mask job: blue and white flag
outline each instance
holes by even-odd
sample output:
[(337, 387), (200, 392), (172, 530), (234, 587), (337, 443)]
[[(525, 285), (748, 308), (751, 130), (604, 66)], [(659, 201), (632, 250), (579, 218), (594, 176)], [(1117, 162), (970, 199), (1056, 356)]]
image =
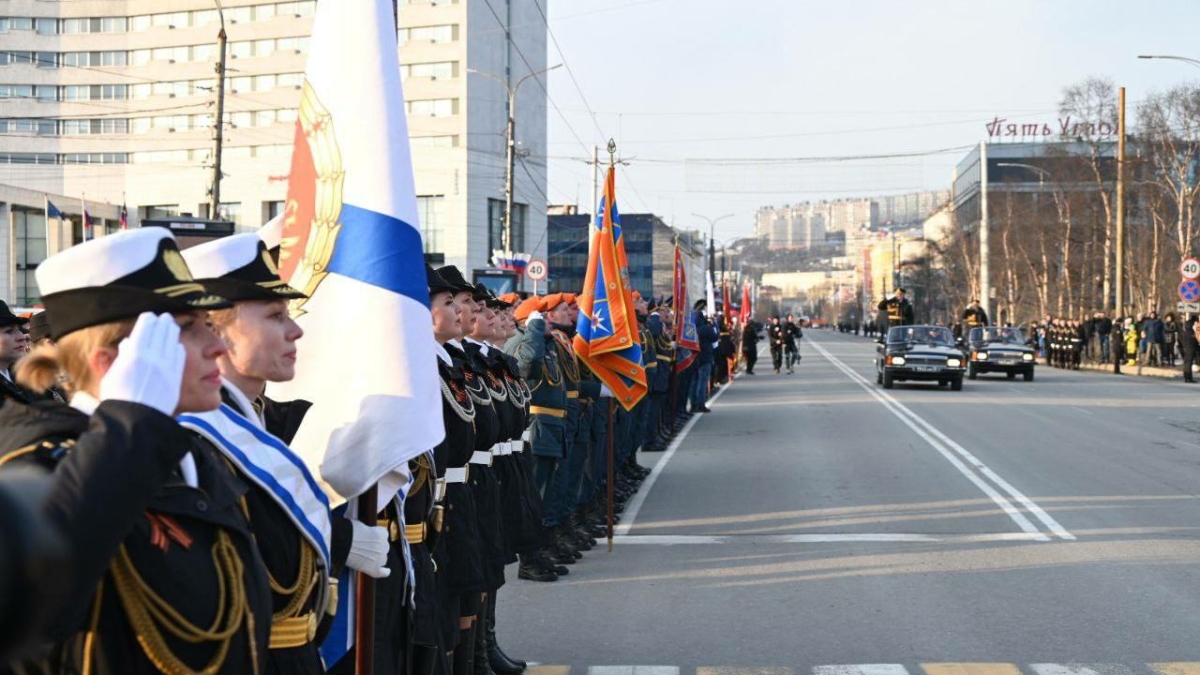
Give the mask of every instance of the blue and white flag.
[[(408, 478), (407, 462), (443, 440), (442, 405), (406, 121), (391, 0), (343, 0), (318, 3), (299, 109), (280, 247), (279, 269), (284, 280), (310, 297), (293, 303), (293, 315), (306, 333), (298, 348), (297, 374), (293, 382), (269, 387), (269, 395), (279, 400), (306, 399), (314, 403), (290, 445), (320, 476), (334, 504), (349, 501), (378, 483), (380, 508), (402, 491)], [(323, 651), (330, 666), (349, 647), (353, 626), (346, 635), (331, 635)], [(353, 590), (343, 586), (339, 595), (352, 596)]]

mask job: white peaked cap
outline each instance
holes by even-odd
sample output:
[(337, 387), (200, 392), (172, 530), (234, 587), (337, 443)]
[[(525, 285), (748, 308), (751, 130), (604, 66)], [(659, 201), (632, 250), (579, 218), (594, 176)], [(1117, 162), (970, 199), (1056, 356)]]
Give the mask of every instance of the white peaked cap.
[(69, 248), (48, 258), (37, 267), (35, 275), (40, 293), (44, 296), (74, 289), (105, 286), (146, 267), (159, 257), (161, 243), (164, 239), (175, 240), (169, 229), (158, 227), (145, 227), (121, 232), (85, 242)]
[(194, 276), (198, 279), (218, 278), (252, 263), (259, 257), (259, 246), (261, 239), (254, 233), (230, 235), (186, 249), (182, 254)]

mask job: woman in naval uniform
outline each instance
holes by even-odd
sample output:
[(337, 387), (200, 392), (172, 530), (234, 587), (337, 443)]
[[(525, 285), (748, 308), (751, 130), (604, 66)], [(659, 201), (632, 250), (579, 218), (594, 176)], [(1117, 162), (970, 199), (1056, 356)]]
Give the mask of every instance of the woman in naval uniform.
[[(257, 234), (250, 233), (225, 237), (189, 249), (182, 254), (202, 287), (234, 303), (233, 308), (211, 312), (210, 319), (229, 350), (217, 361), (223, 377), (222, 397), (225, 404), (217, 411), (181, 417), (181, 422), (214, 445), (251, 488), (241, 503), (255, 531), (255, 539), (268, 570), (274, 609), (269, 647), (268, 672), (277, 674), (318, 675), (326, 671), (318, 648), (337, 610), (335, 579), (345, 565), (379, 579), (389, 577), (388, 530), (331, 514), (326, 496), (302, 460), (281, 441), (264, 417), (266, 382), (287, 382), (295, 377), (296, 342), (304, 332), (288, 315), (288, 301), (307, 297), (281, 280), (273, 258)], [(402, 628), (395, 619), (376, 623), (377, 672), (400, 673)], [(377, 607), (403, 606), (403, 573), (392, 581), (380, 581)], [(400, 617), (404, 613), (393, 610), (384, 617)]]
[(451, 652), (451, 666), (455, 675), (469, 673), (473, 666), (474, 630), (482, 593), (486, 589), (475, 501), (468, 480), (473, 467), (470, 463), (476, 447), (476, 428), (479, 412), (469, 392), (462, 362), (453, 358), (444, 345), (462, 337), (462, 307), (454, 300), (457, 288), (432, 269), (428, 269), (431, 310), (443, 399), (445, 438), (434, 450), (435, 465), (445, 486), (443, 527), (434, 554), (439, 576), (444, 578), (446, 595), (445, 609), (444, 644)]
[(152, 227), (114, 234), (75, 246), (44, 261), (35, 273), (57, 346), (40, 348), (21, 361), (17, 377), (27, 386), (41, 391), (62, 380), (72, 398), (69, 406), (47, 400), (30, 405), (8, 403), (0, 411), (0, 452), (3, 469), (36, 464), (53, 475), (46, 513), (71, 547), (74, 574), (63, 581), (67, 601), (53, 613), (39, 663), (15, 666), (14, 671), (128, 675), (159, 673), (258, 674), (265, 670), (272, 615), (268, 576), (240, 502), (247, 488), (209, 444), (199, 441), (172, 418), (177, 414), (210, 411), (220, 406), (220, 373), (216, 364), (226, 348), (207, 322), (207, 310), (229, 307), (194, 281), (168, 229)]

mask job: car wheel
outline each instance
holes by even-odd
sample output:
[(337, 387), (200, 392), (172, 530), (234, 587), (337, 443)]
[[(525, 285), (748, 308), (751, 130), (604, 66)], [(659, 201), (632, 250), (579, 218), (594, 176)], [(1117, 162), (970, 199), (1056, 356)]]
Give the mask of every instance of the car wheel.
[(963, 380), (961, 376), (954, 378), (951, 382), (951, 389), (954, 391), (961, 391), (963, 386)]
[(973, 364), (968, 364), (967, 371), (967, 375), (968, 379), (974, 380), (977, 378), (978, 372)]
[(881, 382), (884, 389), (893, 389), (894, 385), (894, 380), (893, 376), (889, 373), (885, 371), (882, 375)]
[(1024, 373), (1024, 382), (1030, 382), (1034, 380), (1034, 371), (1031, 369)]
[(1007, 379), (1010, 380), (1014, 380), (1016, 377), (1017, 373), (1011, 372), (1007, 374)]

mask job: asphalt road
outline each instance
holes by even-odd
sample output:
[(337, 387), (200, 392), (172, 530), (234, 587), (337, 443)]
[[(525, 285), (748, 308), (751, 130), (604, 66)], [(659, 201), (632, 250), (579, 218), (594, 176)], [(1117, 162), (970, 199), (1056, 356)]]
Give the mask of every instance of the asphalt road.
[[(628, 510), (613, 554), (598, 547), (556, 584), (511, 581), (500, 593), (500, 637), (509, 653), (547, 664), (541, 674), (619, 675), (776, 673), (986, 675), (1095, 673), (1193, 673), (1200, 658), (1200, 391), (1178, 382), (1039, 368), (1035, 383), (984, 375), (955, 392), (914, 382), (886, 392), (874, 383), (873, 342), (815, 329), (807, 333), (796, 375), (775, 375), (760, 361), (759, 376), (740, 378), (720, 395), (673, 452), (639, 456), (657, 469)], [(605, 666), (656, 666), (640, 670)]]

